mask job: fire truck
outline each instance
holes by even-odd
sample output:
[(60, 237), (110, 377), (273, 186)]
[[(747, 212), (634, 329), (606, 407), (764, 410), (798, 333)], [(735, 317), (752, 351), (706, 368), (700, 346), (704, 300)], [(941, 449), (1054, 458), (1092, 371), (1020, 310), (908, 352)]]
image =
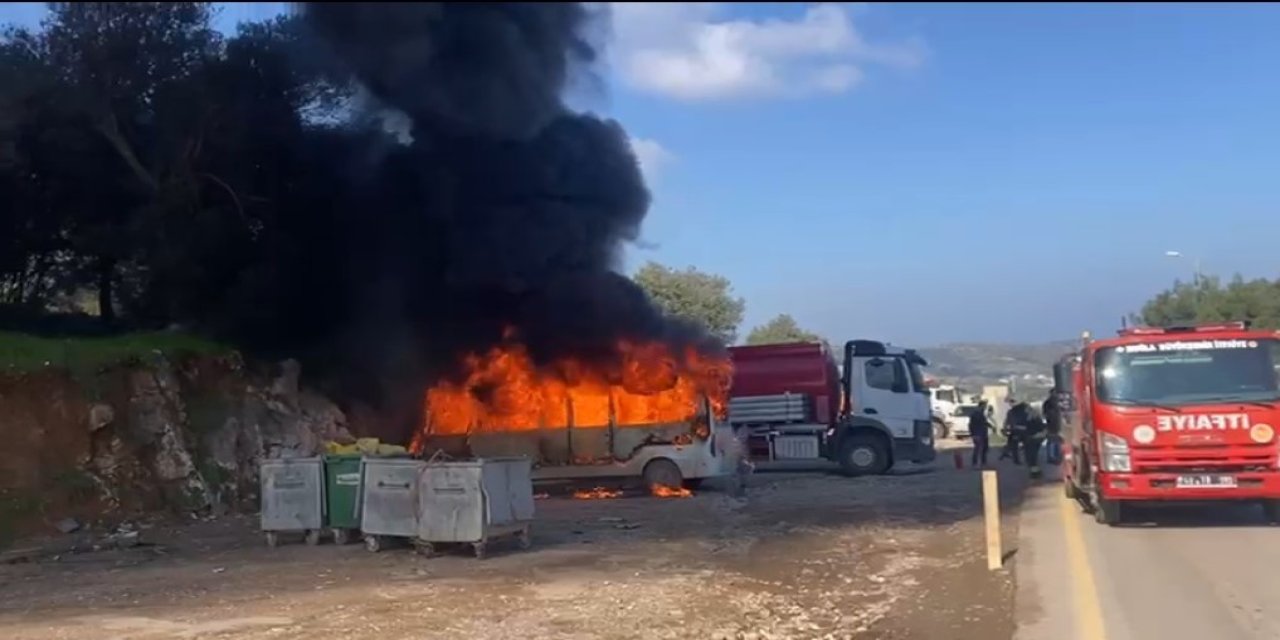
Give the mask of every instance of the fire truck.
[(759, 469), (777, 463), (826, 460), (838, 463), (849, 475), (883, 474), (901, 461), (928, 462), (935, 458), (929, 394), (921, 369), (928, 363), (914, 351), (871, 340), (854, 340), (846, 343), (840, 368), (825, 343), (798, 343), (731, 347), (734, 371), (729, 403), (729, 420), (740, 440), (745, 440), (748, 457)]
[(1055, 389), (1062, 395), (1064, 452), (1062, 476), (1066, 495), (1081, 502), (1100, 524), (1120, 524), (1131, 505), (1160, 502), (1241, 501), (1261, 504), (1269, 521), (1280, 521), (1280, 461), (1274, 424), (1280, 419), (1280, 385), (1276, 374), (1280, 359), (1280, 332), (1251, 330), (1245, 322), (1233, 322), (1185, 327), (1133, 327), (1120, 330), (1115, 338), (1092, 340), (1086, 332), (1080, 350), (1061, 359), (1054, 367)]

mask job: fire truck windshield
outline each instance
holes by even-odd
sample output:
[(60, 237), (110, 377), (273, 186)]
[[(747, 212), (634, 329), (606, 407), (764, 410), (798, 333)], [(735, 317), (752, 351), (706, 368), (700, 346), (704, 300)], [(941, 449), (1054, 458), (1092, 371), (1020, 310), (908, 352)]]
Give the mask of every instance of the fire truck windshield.
[(1277, 368), (1280, 364), (1280, 343), (1276, 340), (1229, 340), (1192, 339), (1124, 345), (1099, 349), (1093, 358), (1098, 399), (1104, 403), (1162, 406), (1170, 406), (1222, 401), (1269, 402), (1280, 400)]

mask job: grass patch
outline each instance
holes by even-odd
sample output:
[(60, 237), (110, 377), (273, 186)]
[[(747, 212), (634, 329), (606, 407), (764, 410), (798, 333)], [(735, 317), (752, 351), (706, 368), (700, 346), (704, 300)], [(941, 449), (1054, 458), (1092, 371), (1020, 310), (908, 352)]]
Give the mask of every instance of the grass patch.
[(184, 354), (210, 354), (231, 352), (231, 347), (189, 334), (173, 332), (151, 332), (124, 334), (116, 336), (72, 338), (45, 338), (22, 333), (0, 331), (0, 371), (30, 372), (52, 367), (66, 368), (74, 373), (93, 373), (107, 366), (145, 358), (156, 350), (169, 355)]

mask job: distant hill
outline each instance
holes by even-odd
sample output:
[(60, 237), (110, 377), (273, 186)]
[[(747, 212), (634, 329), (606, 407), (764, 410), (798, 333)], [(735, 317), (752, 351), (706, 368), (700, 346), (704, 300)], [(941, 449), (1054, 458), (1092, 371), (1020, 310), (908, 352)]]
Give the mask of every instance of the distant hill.
[(985, 384), (995, 384), (1004, 379), (1015, 379), (1017, 386), (1027, 389), (1043, 389), (1051, 385), (1052, 365), (1063, 355), (1071, 351), (1078, 343), (1074, 339), (1037, 344), (954, 343), (920, 349), (921, 354), (930, 362), (926, 370), (928, 375), (969, 390), (976, 390)]

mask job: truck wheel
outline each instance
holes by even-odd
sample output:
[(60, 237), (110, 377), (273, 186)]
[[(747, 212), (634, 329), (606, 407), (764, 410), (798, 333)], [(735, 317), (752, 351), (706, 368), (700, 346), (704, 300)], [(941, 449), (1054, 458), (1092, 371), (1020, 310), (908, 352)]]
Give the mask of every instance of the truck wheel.
[(933, 431), (933, 437), (935, 442), (946, 438), (950, 435), (948, 431), (946, 423), (940, 420), (935, 419), (932, 421)]
[(653, 491), (655, 487), (660, 485), (670, 488), (678, 488), (683, 486), (683, 476), (678, 466), (670, 460), (663, 458), (650, 461), (644, 468), (642, 478), (647, 489)]
[(1264, 516), (1267, 522), (1273, 524), (1280, 524), (1280, 500), (1276, 500), (1263, 500), (1262, 505)]
[(852, 437), (844, 443), (841, 449), (839, 462), (846, 474), (854, 476), (883, 474), (890, 468), (889, 454), (882, 440), (873, 436), (860, 435)]
[(1096, 490), (1093, 495), (1093, 514), (1096, 522), (1110, 526), (1115, 526), (1121, 523), (1124, 515), (1121, 502), (1103, 499)]
[(1065, 497), (1071, 500), (1078, 501), (1083, 499), (1084, 495), (1072, 479), (1064, 477), (1062, 481)]

